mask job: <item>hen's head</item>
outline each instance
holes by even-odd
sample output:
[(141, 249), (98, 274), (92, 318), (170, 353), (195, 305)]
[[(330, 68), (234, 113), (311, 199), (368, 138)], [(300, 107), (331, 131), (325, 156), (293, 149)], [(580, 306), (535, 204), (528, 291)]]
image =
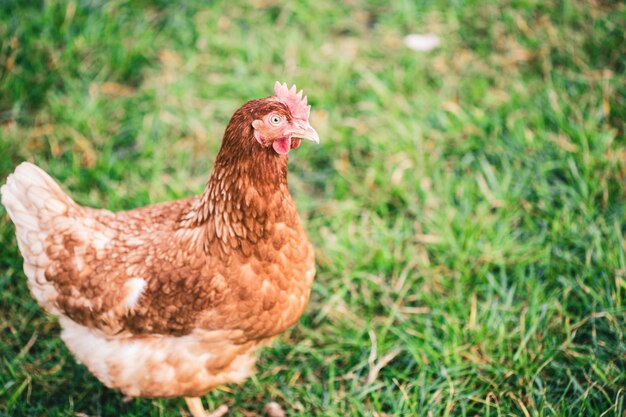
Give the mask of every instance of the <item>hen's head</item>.
[(295, 84), (290, 90), (286, 84), (276, 83), (274, 89), (276, 95), (260, 100), (255, 100), (249, 104), (254, 103), (252, 113), (253, 119), (251, 123), (254, 138), (264, 148), (271, 148), (280, 155), (285, 155), (292, 149), (299, 147), (301, 140), (308, 140), (319, 144), (319, 137), (317, 133), (309, 124), (310, 107), (307, 103), (307, 98), (302, 91), (296, 92)]

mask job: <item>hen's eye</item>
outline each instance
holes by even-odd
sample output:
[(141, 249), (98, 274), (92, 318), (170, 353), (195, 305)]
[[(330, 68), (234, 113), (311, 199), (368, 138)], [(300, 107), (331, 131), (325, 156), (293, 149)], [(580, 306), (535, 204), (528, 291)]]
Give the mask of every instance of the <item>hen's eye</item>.
[(274, 125), (279, 125), (282, 121), (282, 117), (278, 115), (274, 114), (270, 116), (270, 123)]

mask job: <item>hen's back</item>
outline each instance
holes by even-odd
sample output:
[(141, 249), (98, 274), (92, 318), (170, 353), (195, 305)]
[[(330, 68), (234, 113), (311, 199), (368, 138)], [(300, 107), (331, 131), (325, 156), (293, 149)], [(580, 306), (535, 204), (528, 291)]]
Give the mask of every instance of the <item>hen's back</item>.
[[(191, 270), (189, 258), (194, 259), (198, 269), (204, 265), (202, 253), (196, 253), (190, 242), (196, 233), (189, 229), (178, 228), (178, 221), (182, 212), (190, 207), (197, 198), (190, 198), (169, 203), (163, 203), (117, 213), (80, 206), (70, 199), (50, 176), (33, 164), (23, 162), (8, 178), (6, 183), (1, 189), (2, 201), (15, 225), (18, 244), (24, 259), (24, 268), (32, 295), (42, 307), (51, 313), (67, 317), (80, 324), (112, 334), (128, 329), (141, 332), (179, 332), (192, 326), (195, 318), (185, 317), (184, 323), (177, 323), (182, 317), (169, 319), (167, 307), (175, 307), (185, 310), (191, 300), (179, 291), (192, 292), (197, 280), (190, 283), (180, 279), (193, 279), (198, 277), (199, 271)], [(172, 300), (172, 292), (178, 292), (179, 296)]]

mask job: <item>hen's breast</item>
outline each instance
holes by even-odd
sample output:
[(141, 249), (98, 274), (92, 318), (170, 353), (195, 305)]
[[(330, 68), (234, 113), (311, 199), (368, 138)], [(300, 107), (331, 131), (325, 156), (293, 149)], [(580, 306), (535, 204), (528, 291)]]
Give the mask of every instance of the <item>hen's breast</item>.
[(233, 251), (229, 257), (229, 261), (216, 266), (229, 288), (228, 295), (217, 308), (204, 318), (204, 327), (212, 329), (225, 328), (241, 329), (248, 338), (260, 338), (271, 337), (284, 331), (293, 325), (301, 315), (308, 302), (310, 290), (315, 273), (314, 252), (298, 219), (290, 223), (278, 222), (267, 226), (266, 238), (256, 241), (249, 255), (239, 251)]

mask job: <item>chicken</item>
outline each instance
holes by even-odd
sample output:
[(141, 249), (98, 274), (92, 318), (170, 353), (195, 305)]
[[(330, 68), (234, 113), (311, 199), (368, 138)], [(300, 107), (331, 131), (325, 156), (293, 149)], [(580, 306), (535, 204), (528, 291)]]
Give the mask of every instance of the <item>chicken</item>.
[(244, 382), (254, 371), (255, 351), (296, 322), (307, 304), (315, 270), (314, 255), (287, 187), (288, 151), (298, 148), (302, 139), (319, 143), (319, 136), (309, 123), (310, 107), (302, 93), (277, 82), (274, 96), (250, 101), (236, 111), (227, 126), (208, 184), (200, 196), (115, 213), (81, 206), (68, 197), (44, 171), (29, 162), (20, 164), (1, 189), (2, 202), (15, 225), (18, 245), (24, 260), (24, 269), (32, 296), (48, 312), (59, 317), (64, 342), (79, 362), (85, 365), (102, 383), (131, 397), (185, 397), (193, 417), (222, 416), (227, 410), (226, 405), (207, 415), (199, 398), (221, 384)]

